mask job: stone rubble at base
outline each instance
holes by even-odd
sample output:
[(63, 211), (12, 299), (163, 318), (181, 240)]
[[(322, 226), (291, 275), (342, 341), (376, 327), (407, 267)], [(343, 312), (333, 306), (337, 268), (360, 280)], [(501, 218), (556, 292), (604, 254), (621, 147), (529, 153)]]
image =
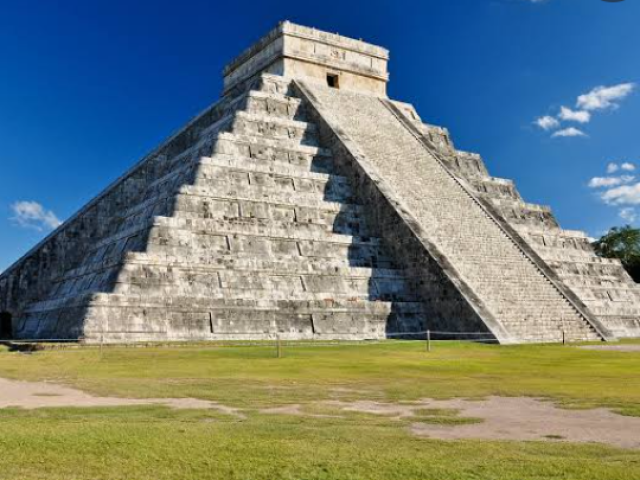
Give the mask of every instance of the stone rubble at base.
[(97, 342), (291, 338), (296, 339), (379, 339), (393, 333), (421, 332), (425, 329), (481, 333), (503, 343), (587, 340), (640, 336), (640, 290), (617, 261), (597, 257), (584, 233), (562, 230), (548, 208), (523, 202), (512, 181), (491, 177), (479, 155), (456, 150), (446, 129), (425, 124), (411, 105), (386, 98), (388, 51), (374, 45), (284, 22), (225, 68), (224, 96), (134, 167), (0, 276), (0, 312), (10, 312), (16, 338), (77, 338)]

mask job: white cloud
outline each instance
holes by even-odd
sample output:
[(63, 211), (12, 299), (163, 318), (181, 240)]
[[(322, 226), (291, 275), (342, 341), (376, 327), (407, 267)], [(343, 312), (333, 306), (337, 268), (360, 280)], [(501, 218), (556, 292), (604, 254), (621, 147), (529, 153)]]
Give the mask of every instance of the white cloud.
[(618, 164), (614, 163), (609, 163), (607, 166), (607, 173), (610, 174), (617, 172), (619, 169), (620, 168)]
[(581, 110), (575, 111), (567, 107), (562, 106), (560, 112), (558, 116), (561, 120), (568, 121), (574, 121), (580, 123), (588, 123), (591, 119), (591, 113), (585, 110)]
[(52, 210), (46, 210), (40, 203), (33, 201), (18, 201), (11, 205), (11, 208), (14, 213), (12, 219), (18, 226), (29, 228), (33, 228), (40, 231), (57, 228), (62, 223)]
[(622, 208), (619, 212), (619, 216), (623, 219), (630, 223), (633, 223), (636, 219), (637, 217), (635, 209), (631, 207), (624, 207), (626, 208)]
[(640, 183), (636, 183), (631, 185), (624, 185), (609, 189), (601, 194), (601, 199), (606, 203), (610, 205), (636, 205), (640, 204)]
[(622, 175), (624, 176), (612, 177), (595, 177), (590, 180), (588, 184), (589, 188), (593, 188), (612, 187), (633, 182), (636, 177), (628, 175)]
[(622, 170), (629, 171), (635, 171), (636, 168), (635, 165), (629, 162), (626, 162), (622, 164), (621, 163), (620, 167)]
[[(618, 163), (610, 162), (606, 168), (608, 176), (598, 177), (592, 178), (588, 183), (589, 188), (598, 189), (597, 197), (606, 204), (612, 206), (619, 207), (618, 216), (628, 224), (634, 224), (638, 218), (637, 206), (640, 205), (640, 183), (634, 175), (626, 174), (624, 172), (633, 172), (636, 168), (634, 164), (630, 162)], [(622, 173), (619, 175), (611, 175), (617, 172)]]
[(557, 131), (552, 134), (552, 137), (586, 137), (586, 134), (582, 131), (578, 129), (573, 127), (570, 127), (565, 129)]
[(535, 122), (538, 126), (544, 130), (548, 130), (553, 129), (559, 126), (560, 122), (556, 119), (554, 117), (548, 116), (545, 116), (538, 118)]
[(595, 88), (586, 94), (580, 95), (577, 100), (576, 106), (581, 109), (589, 111), (600, 110), (611, 108), (615, 108), (619, 105), (616, 102), (621, 100), (628, 96), (636, 87), (636, 83), (624, 83), (608, 87), (600, 86)]
[[(611, 86), (599, 86), (593, 89), (589, 92), (578, 97), (576, 103), (576, 110), (562, 105), (557, 116), (543, 116), (536, 119), (534, 123), (539, 127), (546, 131), (561, 128), (562, 122), (576, 122), (581, 124), (585, 124), (591, 121), (593, 112), (601, 110), (614, 109), (618, 107), (620, 102), (634, 91), (637, 85), (630, 82)], [(552, 134), (552, 137), (563, 137), (588, 136), (582, 131), (572, 127), (559, 130)], [(534, 3), (541, 3), (541, 0), (530, 0)]]

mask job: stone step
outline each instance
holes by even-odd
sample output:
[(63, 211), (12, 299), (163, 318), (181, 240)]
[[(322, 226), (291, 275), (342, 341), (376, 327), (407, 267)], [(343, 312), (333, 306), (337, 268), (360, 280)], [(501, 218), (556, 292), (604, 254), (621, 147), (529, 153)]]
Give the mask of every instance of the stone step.
[(229, 154), (241, 157), (247, 157), (268, 160), (277, 160), (283, 162), (286, 157), (291, 164), (309, 163), (311, 159), (318, 157), (331, 157), (331, 152), (327, 149), (314, 146), (302, 145), (297, 140), (267, 138), (261, 135), (248, 135), (226, 132), (222, 132), (217, 135), (213, 144), (213, 152), (218, 153)]
[[(375, 258), (356, 255), (332, 258), (295, 255), (280, 255), (272, 257), (248, 256), (240, 253), (228, 252), (209, 256), (206, 251), (199, 254), (195, 251), (176, 254), (161, 250), (156, 252), (128, 252), (123, 260), (127, 264), (172, 265), (192, 264), (197, 268), (209, 268), (213, 267), (220, 270), (251, 270), (275, 272), (279, 271), (294, 274), (316, 273), (330, 275), (343, 275), (370, 276), (374, 273), (379, 276), (394, 276), (403, 275), (391, 258), (379, 249)], [(70, 270), (72, 277), (85, 274), (88, 270), (80, 269)], [(370, 253), (374, 250), (366, 246), (366, 251)]]
[[(129, 295), (102, 295), (93, 302), (89, 312), (90, 321), (86, 332), (87, 336), (102, 337), (102, 341), (113, 341), (120, 333), (139, 332), (141, 336), (159, 334), (170, 339), (229, 339), (276, 338), (328, 338), (344, 339), (385, 338), (389, 325), (399, 321), (418, 323), (422, 306), (415, 304), (391, 304), (386, 302), (284, 301), (256, 301), (221, 299), (182, 296), (174, 299), (168, 298), (162, 303), (157, 303)], [(110, 313), (113, 308), (126, 308), (132, 313), (127, 317), (114, 320)], [(102, 330), (91, 328), (92, 324), (103, 326)]]
[(623, 287), (621, 288), (617, 288), (613, 286), (572, 286), (572, 289), (579, 295), (582, 300), (586, 302), (590, 300), (602, 300), (606, 302), (624, 302), (637, 305), (640, 310), (640, 291)]
[(616, 303), (608, 301), (605, 302), (584, 300), (585, 302), (593, 313), (599, 317), (605, 316), (627, 316), (640, 318), (640, 314), (638, 311), (638, 307), (630, 302), (624, 302)]
[(277, 93), (272, 93), (256, 90), (250, 90), (243, 100), (243, 110), (256, 115), (267, 115), (271, 117), (277, 117), (294, 120), (304, 120), (304, 110), (301, 100), (297, 98)]
[[(569, 230), (558, 227), (548, 227), (540, 225), (519, 225), (515, 228), (524, 236), (531, 237), (539, 243), (545, 245), (550, 246), (567, 244), (586, 245), (591, 246), (588, 235), (585, 232), (577, 230)], [(541, 238), (545, 241), (540, 240)]]
[(637, 287), (637, 284), (629, 277), (621, 277), (616, 275), (596, 274), (581, 273), (577, 274), (570, 274), (564, 273), (560, 275), (562, 279), (568, 286), (575, 287), (592, 287), (597, 288), (601, 287), (606, 288), (611, 288), (640, 291)]
[(529, 214), (551, 214), (551, 207), (543, 205), (524, 202), (523, 200), (517, 200), (509, 198), (503, 199), (494, 199), (493, 202), (496, 206), (503, 208), (507, 208), (512, 209), (518, 212), (523, 212)]
[(332, 179), (343, 181), (348, 181), (345, 177), (341, 176), (329, 171), (311, 170), (309, 166), (302, 167), (288, 163), (272, 162), (266, 163), (250, 157), (240, 157), (233, 155), (218, 154), (212, 157), (203, 157), (197, 162), (198, 166), (207, 167), (216, 167), (227, 168), (235, 170), (255, 173), (270, 174), (292, 178), (327, 182)]
[(466, 180), (469, 184), (477, 193), (482, 195), (491, 201), (498, 200), (521, 202), (523, 202), (512, 181), (508, 180), (491, 177), (482, 177), (480, 178), (470, 178)]
[(331, 177), (320, 179), (288, 176), (272, 173), (266, 173), (205, 165), (200, 165), (194, 180), (191, 186), (212, 189), (223, 194), (227, 192), (238, 192), (238, 188), (243, 192), (254, 190), (256, 195), (268, 196), (270, 192), (277, 193), (292, 193), (296, 192), (314, 194), (324, 200), (334, 202), (346, 202), (353, 197), (352, 189), (344, 177)]
[(154, 227), (150, 233), (149, 239), (161, 239), (165, 233), (168, 239), (183, 239), (187, 241), (195, 236), (201, 237), (206, 236), (218, 237), (222, 236), (231, 237), (263, 237), (287, 240), (301, 240), (333, 243), (344, 245), (366, 244), (371, 245), (379, 245), (380, 241), (377, 237), (369, 236), (355, 236), (336, 233), (322, 225), (310, 223), (284, 222), (276, 222), (253, 218), (225, 219), (188, 219), (176, 217), (154, 217), (153, 223)]
[(30, 313), (41, 313), (65, 307), (85, 307), (90, 304), (107, 305), (111, 307), (171, 307), (195, 310), (230, 308), (249, 308), (273, 310), (279, 309), (290, 310), (292, 305), (296, 306), (296, 311), (313, 312), (331, 311), (336, 312), (359, 312), (365, 314), (389, 314), (390, 311), (403, 312), (408, 314), (423, 315), (423, 303), (410, 301), (371, 300), (367, 295), (351, 295), (341, 294), (323, 295), (310, 292), (306, 296), (300, 295), (296, 298), (284, 298), (257, 296), (251, 296), (244, 290), (229, 290), (203, 295), (199, 292), (172, 290), (172, 292), (156, 295), (128, 293), (109, 293), (94, 291), (75, 292), (68, 295), (58, 295), (53, 299), (32, 303), (29, 308)]
[(292, 96), (294, 91), (292, 79), (278, 75), (267, 73), (261, 73), (255, 84), (251, 86), (250, 90), (258, 90), (266, 93), (283, 95), (288, 96)]
[[(118, 280), (113, 286), (113, 293), (141, 295), (147, 297), (163, 297), (173, 294), (186, 294), (214, 298), (242, 298), (250, 300), (262, 299), (269, 300), (312, 300), (335, 299), (357, 299), (373, 301), (418, 301), (416, 296), (408, 292), (400, 280), (382, 278), (378, 279), (355, 278), (355, 277), (307, 275), (302, 276), (290, 275), (269, 275), (262, 273), (231, 271), (220, 271), (213, 274), (193, 272), (187, 275), (188, 281), (184, 283), (165, 282), (152, 280), (140, 282)], [(93, 290), (83, 290), (77, 289), (78, 294)]]
[[(619, 261), (611, 259), (603, 259), (596, 257), (593, 262), (590, 258), (585, 258), (585, 261), (547, 261), (548, 265), (554, 269), (560, 276), (569, 278), (574, 277), (579, 277), (583, 276), (596, 278), (601, 277), (611, 277), (617, 279), (618, 282), (631, 283), (632, 281), (625, 269)], [(599, 260), (606, 260), (604, 262)]]
[(307, 146), (318, 147), (317, 129), (315, 125), (311, 123), (287, 119), (277, 116), (261, 115), (243, 111), (237, 111), (235, 115), (229, 130), (232, 134), (256, 138), (262, 137), (270, 140), (292, 142), (296, 144)]
[(366, 295), (371, 299), (382, 300), (399, 300), (416, 299), (409, 291), (409, 282), (401, 270), (347, 266), (329, 268), (317, 262), (310, 262), (306, 265), (297, 258), (266, 260), (234, 257), (230, 258), (219, 258), (220, 262), (194, 263), (185, 260), (175, 261), (171, 259), (161, 262), (157, 256), (138, 253), (129, 255), (127, 262), (118, 275), (118, 283), (137, 285), (132, 293), (138, 293), (140, 286), (156, 288), (160, 286), (166, 286), (168, 290), (186, 288), (190, 291), (213, 295), (224, 290), (248, 290), (251, 295), (258, 295), (257, 291), (267, 291), (268, 295), (303, 295), (307, 293), (318, 294)]
[(640, 315), (637, 314), (633, 315), (625, 315), (609, 314), (607, 315), (600, 315), (600, 319), (608, 326), (618, 338), (622, 338), (637, 337), (637, 333), (640, 329)]
[(185, 186), (175, 196), (164, 193), (155, 197), (151, 196), (142, 202), (129, 209), (122, 211), (120, 215), (122, 221), (134, 217), (131, 222), (135, 225), (137, 218), (149, 218), (159, 211), (170, 213), (174, 211), (191, 212), (202, 218), (232, 218), (249, 217), (281, 219), (289, 218), (311, 223), (312, 218), (322, 219), (331, 218), (320, 223), (332, 224), (337, 216), (357, 218), (362, 215), (363, 208), (358, 204), (325, 201), (316, 194), (297, 193), (281, 194), (275, 192), (265, 197), (252, 190), (245, 192), (217, 192), (210, 188)]
[[(550, 248), (541, 246), (537, 244), (530, 244), (537, 254), (548, 263), (553, 262), (566, 262), (589, 263), (613, 263), (616, 261), (610, 262), (611, 259), (602, 259), (599, 257), (591, 250), (567, 247), (568, 248)], [(604, 260), (603, 262), (599, 262), (599, 260)]]
[(265, 203), (311, 207), (317, 208), (323, 206), (333, 209), (339, 209), (340, 205), (354, 202), (351, 192), (343, 190), (336, 192), (330, 192), (334, 197), (318, 192), (292, 191), (275, 191), (269, 188), (263, 188), (257, 185), (251, 188), (243, 188), (223, 184), (218, 185), (212, 186), (187, 185), (180, 187), (178, 194), (204, 197), (212, 199), (225, 199), (246, 200)]
[[(198, 202), (178, 202), (174, 209), (177, 225), (185, 226), (197, 221), (202, 229), (213, 228), (222, 222), (253, 224), (253, 230), (261, 229), (268, 220), (283, 224), (285, 233), (297, 230), (311, 232), (325, 232), (334, 240), (342, 236), (341, 246), (350, 243), (355, 240), (355, 244), (362, 243), (357, 239), (363, 236), (369, 236), (366, 228), (361, 226), (360, 219), (362, 212), (361, 207), (354, 205), (341, 205), (339, 209), (298, 207), (285, 205), (216, 199), (208, 200), (205, 206)], [(129, 212), (129, 221), (123, 223), (116, 233), (93, 244), (91, 249), (100, 257), (104, 256), (107, 249), (124, 251), (128, 243), (143, 240), (145, 231), (157, 222), (154, 218), (142, 212)], [(155, 204), (151, 201), (144, 208), (153, 211)], [(101, 261), (101, 258), (94, 258), (90, 261)], [(213, 217), (207, 220), (202, 217)], [(162, 220), (158, 223), (163, 225)]]
[[(98, 249), (91, 260), (76, 268), (67, 271), (55, 281), (79, 280), (94, 285), (107, 285), (110, 274), (117, 266), (130, 264), (169, 265), (193, 264), (195, 269), (213, 266), (220, 269), (260, 270), (294, 272), (299, 274), (312, 273), (339, 275), (350, 275), (355, 272), (356, 276), (361, 268), (360, 276), (366, 276), (375, 271), (377, 275), (384, 276), (386, 270), (397, 271), (396, 265), (390, 257), (384, 254), (380, 248), (367, 245), (354, 247), (350, 249), (333, 249), (335, 257), (326, 257), (332, 250), (325, 246), (321, 251), (320, 246), (305, 242), (299, 245), (299, 251), (292, 255), (281, 254), (273, 258), (264, 258), (225, 251), (193, 250), (188, 247), (164, 247), (143, 252), (132, 251), (124, 252), (107, 262), (98, 256), (105, 254)], [(308, 253), (321, 253), (326, 256), (301, 256), (299, 252)]]
[(388, 269), (360, 267), (323, 268), (319, 262), (309, 262), (316, 268), (304, 271), (304, 263), (291, 257), (290, 262), (284, 261), (262, 262), (258, 259), (253, 264), (245, 258), (224, 258), (217, 264), (177, 262), (170, 258), (160, 258), (154, 254), (129, 253), (123, 266), (115, 265), (101, 268), (95, 264), (88, 268), (80, 268), (66, 273), (53, 287), (50, 297), (60, 299), (93, 292), (106, 291), (162, 296), (178, 292), (224, 298), (230, 297), (286, 299), (295, 297), (299, 299), (358, 298), (367, 300), (414, 301), (416, 297), (409, 292), (411, 281), (404, 278), (400, 271)]
[(182, 200), (173, 208), (173, 217), (184, 219), (215, 219), (238, 223), (248, 222), (252, 220), (257, 223), (269, 221), (277, 223), (291, 224), (291, 228), (302, 228), (318, 231), (321, 235), (325, 232), (356, 236), (375, 236), (375, 232), (370, 231), (364, 220), (359, 206), (346, 203), (340, 211), (326, 209), (257, 202), (240, 201), (236, 203), (222, 199), (212, 199), (190, 198), (186, 200)]

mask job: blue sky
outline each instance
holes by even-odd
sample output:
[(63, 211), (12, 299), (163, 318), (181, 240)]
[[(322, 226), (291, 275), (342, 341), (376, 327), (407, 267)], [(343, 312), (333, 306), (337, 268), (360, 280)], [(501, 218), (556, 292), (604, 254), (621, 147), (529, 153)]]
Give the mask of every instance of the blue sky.
[(391, 49), (390, 97), (413, 103), (425, 121), (449, 127), (458, 148), (481, 153), (493, 175), (514, 179), (527, 201), (551, 205), (564, 227), (598, 235), (612, 226), (636, 221), (636, 204), (640, 204), (640, 175), (634, 168), (640, 165), (640, 94), (636, 85), (640, 80), (640, 28), (640, 1), (609, 3), (599, 0), (459, 0), (303, 2), (143, 1), (0, 1), (0, 270), (7, 267), (55, 226), (69, 216), (148, 151), (219, 96), (224, 64), (283, 19), (377, 43)]

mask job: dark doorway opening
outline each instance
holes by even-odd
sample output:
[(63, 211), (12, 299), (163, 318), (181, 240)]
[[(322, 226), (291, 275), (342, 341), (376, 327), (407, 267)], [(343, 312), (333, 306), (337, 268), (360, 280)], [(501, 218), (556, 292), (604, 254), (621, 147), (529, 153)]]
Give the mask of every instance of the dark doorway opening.
[(8, 312), (0, 312), (0, 339), (11, 339), (13, 335), (12, 315)]
[(329, 87), (338, 89), (339, 87), (339, 75), (335, 74), (327, 74), (327, 84)]

